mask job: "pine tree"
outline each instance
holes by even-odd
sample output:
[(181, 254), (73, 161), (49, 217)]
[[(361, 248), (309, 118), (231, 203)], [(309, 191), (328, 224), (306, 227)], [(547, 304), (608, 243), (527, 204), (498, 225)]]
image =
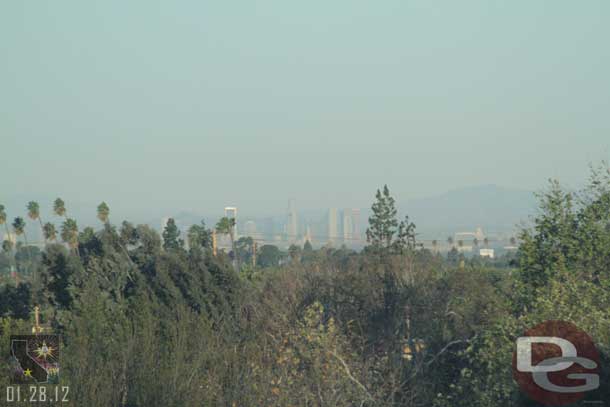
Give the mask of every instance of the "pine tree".
[(366, 232), (367, 240), (370, 249), (380, 253), (384, 252), (402, 254), (406, 251), (415, 249), (416, 245), (415, 234), (415, 224), (409, 220), (408, 215), (403, 221), (399, 222), (397, 218), (397, 210), (395, 204), (395, 200), (390, 194), (389, 188), (385, 184), (383, 191), (377, 190), (376, 197), (376, 201), (371, 208), (373, 213), (369, 220), (369, 227)]
[(371, 207), (373, 213), (369, 220), (369, 227), (366, 232), (367, 241), (374, 249), (386, 249), (390, 248), (393, 238), (397, 231), (398, 223), (396, 216), (397, 212), (394, 199), (390, 194), (388, 186), (384, 185), (383, 192), (377, 189), (376, 197), (376, 201)]
[(180, 231), (177, 226), (173, 218), (169, 218), (166, 225), (162, 235), (163, 239), (163, 248), (166, 250), (176, 250), (182, 248), (184, 245), (184, 241), (180, 237)]

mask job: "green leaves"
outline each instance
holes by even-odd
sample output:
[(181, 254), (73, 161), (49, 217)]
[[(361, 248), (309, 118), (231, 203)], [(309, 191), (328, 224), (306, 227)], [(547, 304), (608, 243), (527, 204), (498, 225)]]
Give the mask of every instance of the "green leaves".
[(394, 199), (390, 194), (388, 186), (384, 185), (383, 192), (377, 189), (376, 200), (371, 209), (373, 214), (369, 219), (369, 227), (366, 232), (367, 240), (374, 248), (388, 248), (392, 245), (392, 240), (397, 231), (398, 223), (396, 218), (397, 212)]
[(78, 249), (78, 227), (77, 223), (74, 219), (68, 218), (63, 222), (61, 229), (61, 236), (62, 240), (66, 243), (73, 249)]
[(610, 178), (594, 171), (588, 187), (579, 193), (565, 191), (557, 181), (551, 181), (548, 190), (540, 194), (540, 213), (534, 220), (534, 228), (522, 230), (520, 237), (521, 243), (519, 252), (520, 265), (524, 282), (533, 289), (543, 287), (559, 273), (565, 270), (578, 274), (591, 282), (610, 277)]
[(188, 242), (191, 249), (196, 247), (209, 248), (212, 246), (212, 231), (206, 228), (204, 220), (203, 222), (202, 220), (200, 225), (192, 225), (189, 229), (187, 233)]
[(216, 231), (219, 233), (233, 235), (236, 222), (234, 218), (222, 217), (218, 222), (216, 226)]
[(107, 223), (109, 218), (110, 209), (106, 203), (104, 202), (103, 202), (98, 205), (97, 210), (97, 216), (99, 220), (103, 223)]
[(166, 250), (177, 250), (183, 248), (184, 244), (183, 240), (179, 238), (180, 232), (173, 218), (169, 218), (167, 222), (162, 235), (163, 239), (163, 248)]
[(21, 217), (16, 217), (13, 222), (12, 225), (14, 231), (17, 236), (21, 235), (24, 233), (26, 224), (23, 218)]
[(5, 211), (5, 206), (0, 204), (0, 225), (5, 224), (7, 220), (7, 215)]
[(38, 203), (34, 201), (30, 201), (27, 205), (28, 215), (32, 220), (36, 220), (39, 218), (40, 214), (40, 208)]
[(409, 221), (408, 215), (404, 220), (399, 223), (397, 217), (397, 210), (395, 206), (395, 200), (390, 194), (389, 188), (385, 184), (383, 191), (377, 190), (376, 199), (371, 208), (373, 214), (369, 218), (369, 227), (366, 232), (367, 240), (369, 244), (369, 249), (380, 254), (385, 253), (403, 254), (404, 252), (414, 250), (416, 246), (415, 224)]
[(55, 241), (57, 238), (57, 231), (54, 224), (48, 222), (44, 224), (43, 228), (43, 232), (45, 240), (50, 241)]
[(61, 198), (57, 198), (54, 202), (53, 208), (54, 212), (57, 216), (66, 216), (66, 210), (64, 201)]

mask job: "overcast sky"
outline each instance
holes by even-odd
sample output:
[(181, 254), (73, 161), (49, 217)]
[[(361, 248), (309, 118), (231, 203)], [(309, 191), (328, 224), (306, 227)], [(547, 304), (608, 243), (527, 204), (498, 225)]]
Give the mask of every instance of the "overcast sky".
[(295, 198), (299, 209), (370, 205), (375, 188), (386, 182), (401, 199), (425, 196), (464, 186), (492, 183), (521, 189), (539, 189), (548, 177), (556, 177), (569, 185), (576, 185), (586, 177), (588, 163), (610, 158), (610, 3), (606, 0), (570, 1), (452, 1), (268, 0), (243, 1), (48, 1), (3, 1), (0, 7), (0, 196), (62, 196), (65, 200), (104, 201), (123, 208), (151, 206), (211, 212), (233, 203), (249, 213), (272, 213), (286, 208), (288, 198)]

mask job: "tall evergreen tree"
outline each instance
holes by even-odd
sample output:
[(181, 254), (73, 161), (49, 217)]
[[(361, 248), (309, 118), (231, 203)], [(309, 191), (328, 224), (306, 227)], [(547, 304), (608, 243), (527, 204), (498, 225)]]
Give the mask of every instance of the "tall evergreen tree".
[(139, 238), (138, 234), (137, 229), (132, 223), (127, 221), (123, 221), (120, 230), (120, 237), (123, 245), (136, 245)]
[(534, 229), (524, 229), (521, 233), (520, 238), (523, 242), (520, 248), (520, 265), (523, 270), (522, 276), (529, 285), (534, 288), (546, 285), (549, 279), (560, 270), (565, 269), (567, 264), (572, 264), (575, 254), (582, 244), (575, 238), (578, 234), (578, 221), (574, 208), (574, 194), (563, 190), (558, 181), (552, 180), (548, 190), (539, 195), (540, 203), (539, 215), (534, 220)]
[(402, 253), (406, 250), (410, 250), (414, 249), (416, 245), (415, 238), (415, 224), (406, 217), (403, 221), (399, 222), (397, 218), (397, 210), (395, 204), (395, 200), (390, 194), (388, 186), (384, 185), (383, 191), (377, 189), (376, 199), (371, 208), (372, 214), (369, 218), (369, 226), (366, 232), (367, 240), (370, 249), (379, 253), (385, 252)]
[(195, 224), (190, 227), (187, 233), (188, 243), (191, 249), (198, 247), (208, 248), (212, 246), (212, 231), (206, 228), (204, 220), (203, 222), (202, 220), (200, 225)]
[(169, 218), (165, 227), (162, 235), (163, 239), (163, 248), (166, 250), (176, 250), (182, 248), (184, 245), (184, 241), (180, 237), (180, 231), (177, 226), (173, 218)]
[(372, 206), (372, 214), (369, 218), (369, 227), (366, 231), (367, 241), (373, 248), (380, 249), (388, 249), (392, 244), (392, 240), (397, 231), (398, 224), (397, 215), (397, 210), (395, 206), (395, 200), (390, 194), (388, 186), (384, 185), (383, 191), (377, 189), (376, 197), (376, 201)]

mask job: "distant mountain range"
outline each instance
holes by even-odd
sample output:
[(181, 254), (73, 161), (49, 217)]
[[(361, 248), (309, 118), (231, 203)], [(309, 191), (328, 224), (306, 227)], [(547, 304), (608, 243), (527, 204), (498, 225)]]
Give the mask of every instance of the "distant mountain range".
[(437, 196), (428, 197), (409, 201), (400, 206), (401, 213), (408, 215), (415, 223), (419, 232), (427, 236), (435, 238), (442, 234), (466, 231), (474, 231), (476, 227), (481, 227), (487, 234), (509, 234), (515, 231), (518, 224), (528, 221), (531, 215), (535, 214), (537, 201), (533, 191), (506, 188), (495, 185), (484, 185), (456, 189)]

